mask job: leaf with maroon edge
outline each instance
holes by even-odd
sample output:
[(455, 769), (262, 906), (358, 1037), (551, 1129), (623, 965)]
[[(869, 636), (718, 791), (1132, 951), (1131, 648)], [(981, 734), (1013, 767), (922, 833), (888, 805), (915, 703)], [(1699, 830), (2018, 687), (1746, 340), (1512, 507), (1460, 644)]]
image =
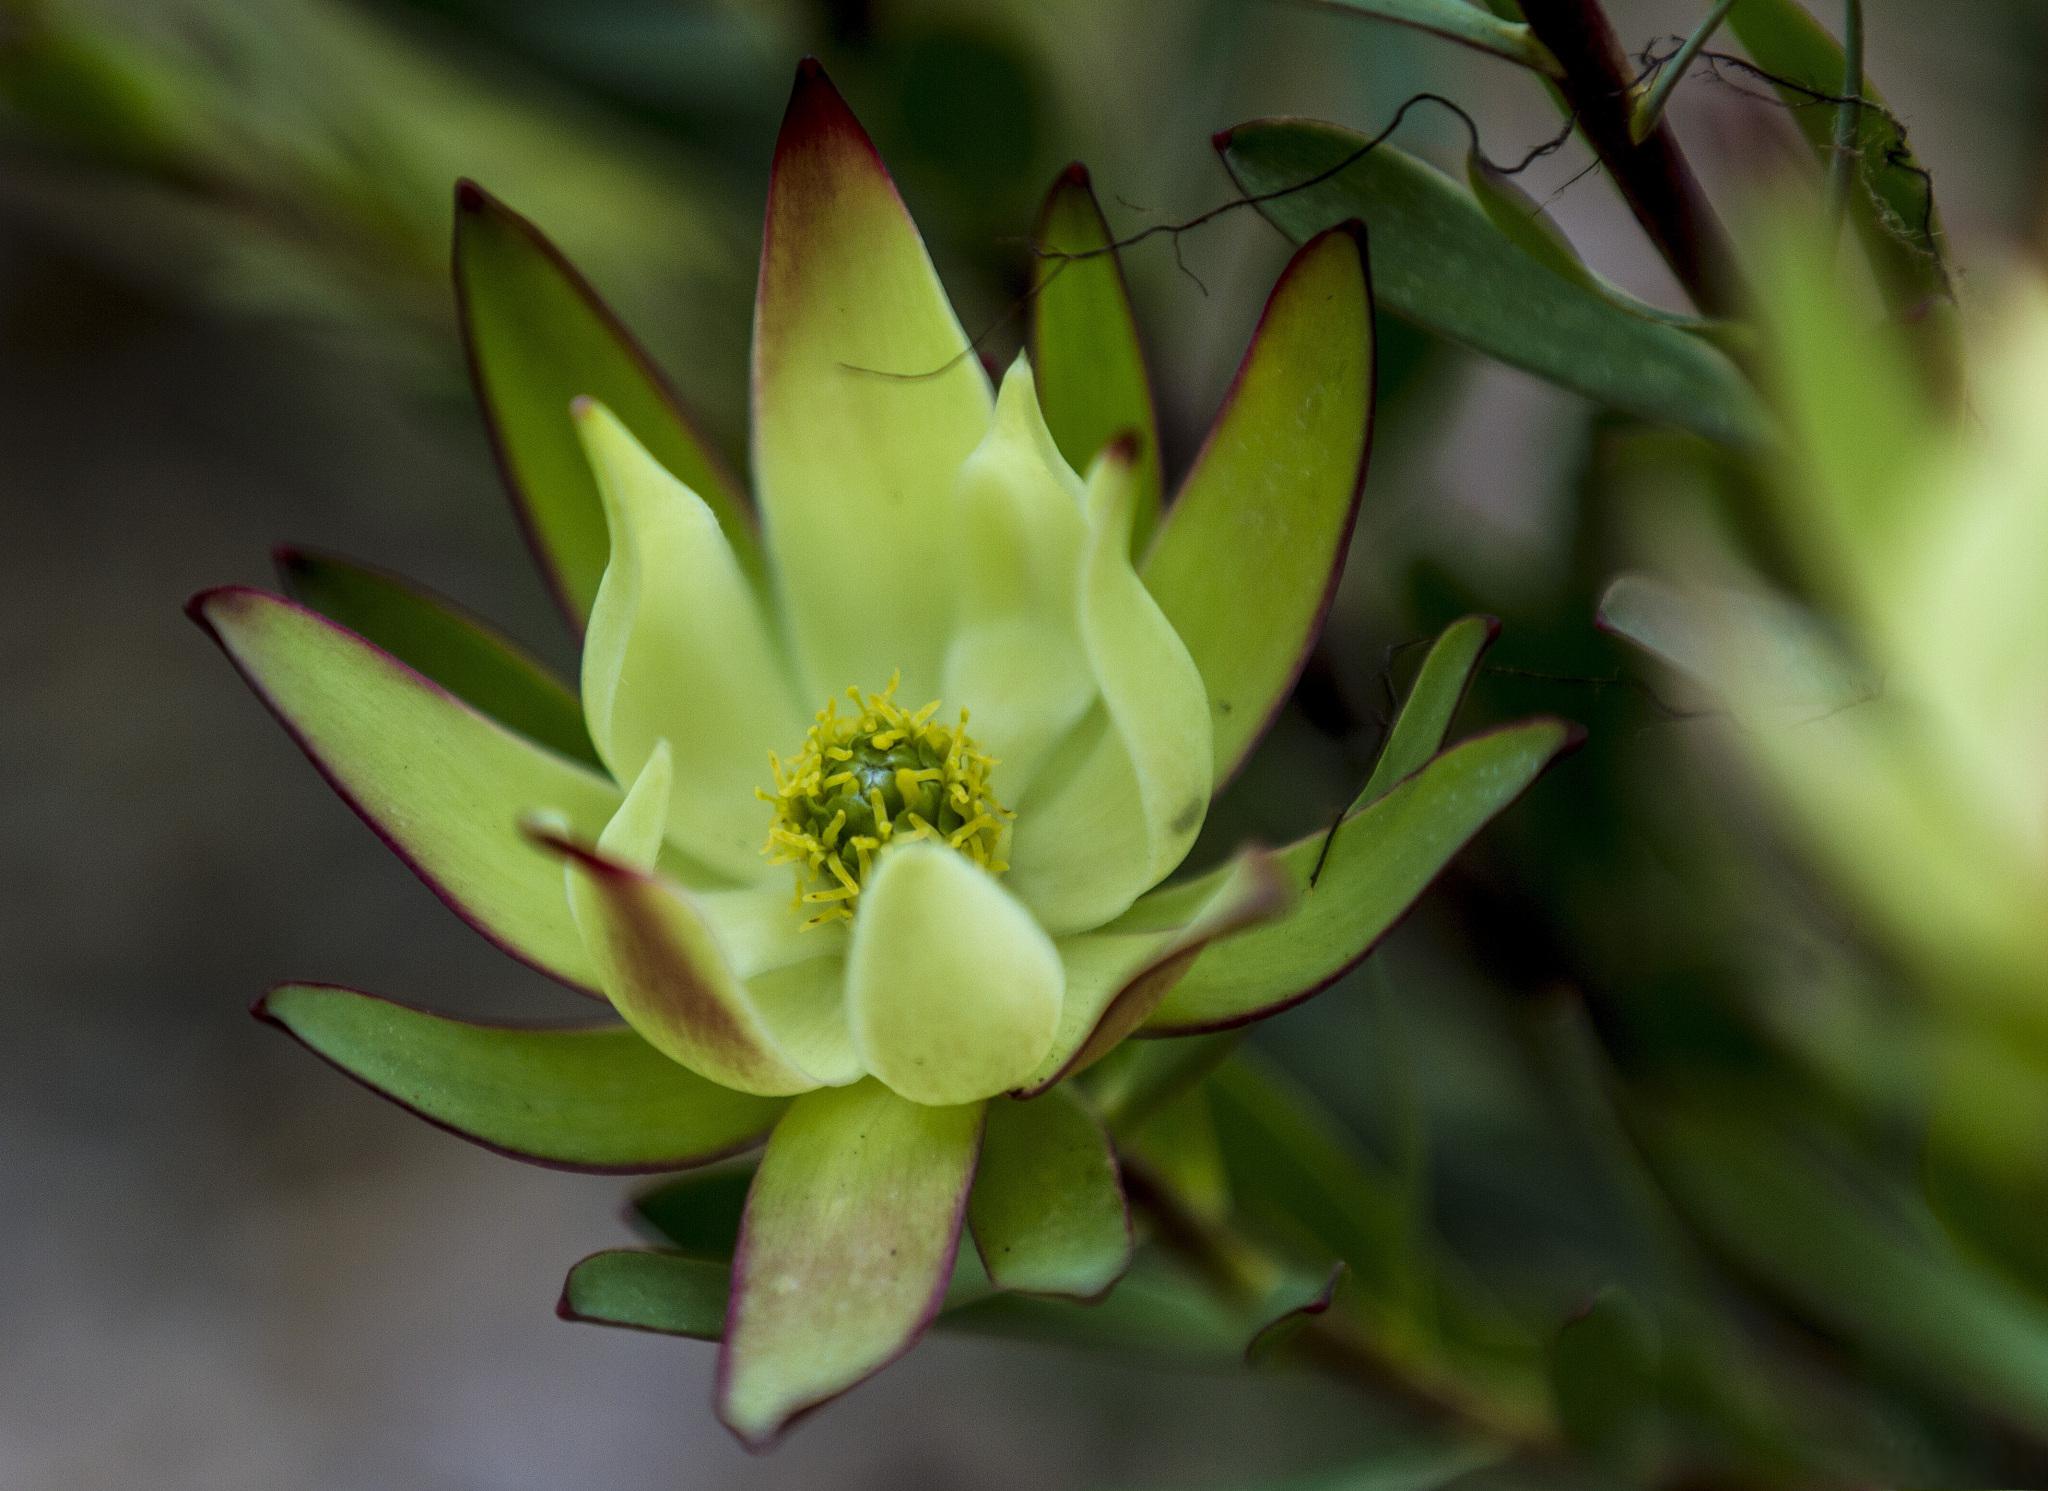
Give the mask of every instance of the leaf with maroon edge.
[(1393, 786), (1423, 767), (1439, 752), (1484, 653), (1499, 635), (1499, 621), (1489, 616), (1468, 616), (1448, 626), (1429, 650), (1387, 736), (1369, 779), (1353, 804), (1354, 811), (1385, 795)]
[(1113, 240), (1084, 166), (1077, 162), (1068, 166), (1046, 196), (1034, 233), (1034, 283), (1027, 334), (1029, 358), (1045, 420), (1062, 454), (1075, 471), (1086, 471), (1105, 447), (1125, 432), (1137, 433), (1133, 547), (1141, 553), (1153, 533), (1163, 495), (1156, 410), (1128, 291)]
[(587, 732), (577, 692), (523, 649), (457, 605), (397, 575), (338, 556), (281, 545), (272, 553), (282, 584), (292, 598), (364, 637), (502, 724), (582, 764), (602, 769)]
[(606, 1172), (661, 1171), (706, 1163), (750, 1146), (767, 1131), (784, 1104), (724, 1089), (675, 1065), (621, 1025), (556, 1028), (478, 1024), (435, 1014), (354, 990), (327, 985), (291, 984), (270, 991), (252, 1010), (257, 1017), (284, 1030), (338, 1070), (437, 1126), (500, 1153), (559, 1168)]
[(648, 357), (584, 278), (535, 225), (466, 179), (456, 187), (453, 263), (457, 311), (473, 382), (499, 465), (537, 558), (572, 626), (581, 631), (610, 549), (599, 493), (568, 414), (571, 400), (584, 395), (605, 404), (650, 452), (714, 511), (744, 569), (758, 580), (764, 569), (742, 487), (691, 421)]
[[(1223, 1028), (1270, 1016), (1324, 988), (1357, 965), (1408, 911), (1455, 855), (1490, 821), (1516, 799), (1550, 763), (1579, 742), (1583, 732), (1559, 720), (1537, 719), (1476, 736), (1443, 753), (1376, 801), (1349, 814), (1334, 830), (1308, 835), (1276, 856), (1300, 894), (1290, 913), (1208, 947), (1150, 1016), (1144, 1034), (1173, 1036)], [(1170, 893), (1196, 895), (1215, 872)]]
[(587, 1256), (572, 1267), (565, 1280), (555, 1313), (564, 1320), (626, 1328), (705, 1341), (720, 1339), (729, 1302), (729, 1266), (728, 1261), (637, 1249), (609, 1249)]
[(1217, 790), (1249, 753), (1293, 687), (1335, 593), (1358, 508), (1369, 450), (1374, 390), (1373, 312), (1364, 229), (1353, 221), (1313, 237), (1295, 256), (1275, 286), (1225, 403), (1141, 567), (1145, 582), (1193, 656), (1210, 699)]
[(981, 1159), (968, 1205), (972, 1235), (989, 1278), (999, 1288), (1085, 1299), (1100, 1298), (1128, 1268), (1132, 1252), (1131, 1226), (1114, 1154), (1102, 1123), (1064, 1086), (1031, 1101), (997, 1100), (988, 1109)]
[(773, 155), (754, 325), (752, 454), (756, 485), (800, 670), (818, 690), (880, 686), (899, 670), (905, 699), (934, 698), (955, 604), (952, 499), (960, 468), (989, 430), (993, 395), (900, 196), (866, 132), (815, 60), (801, 64)]
[(505, 728), (366, 640), (288, 600), (246, 587), (224, 587), (195, 595), (187, 611), (214, 639), (338, 793), (457, 914), (514, 956), (581, 989), (597, 982), (565, 895), (559, 866), (521, 838), (517, 819), (527, 810), (553, 814), (593, 840), (617, 808), (622, 796), (611, 782)]
[(795, 1099), (772, 1135), (747, 1202), (733, 1274), (733, 1295), (719, 1360), (716, 1397), (719, 1417), (749, 1448), (766, 1448), (794, 1418), (858, 1384), (911, 1348), (941, 1307), (952, 1270), (982, 1127), (982, 1104), (940, 1108), (911, 1103), (871, 1080), (846, 1088), (818, 1090)]

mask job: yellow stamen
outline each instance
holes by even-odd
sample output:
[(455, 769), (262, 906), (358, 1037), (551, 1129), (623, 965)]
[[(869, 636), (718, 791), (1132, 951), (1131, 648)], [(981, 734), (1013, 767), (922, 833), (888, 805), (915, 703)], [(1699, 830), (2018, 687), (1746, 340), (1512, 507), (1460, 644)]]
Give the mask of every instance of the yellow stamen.
[(966, 734), (967, 712), (961, 710), (958, 725), (934, 725), (941, 704), (935, 699), (912, 713), (894, 703), (899, 677), (878, 694), (844, 691), (854, 710), (842, 715), (837, 697), (818, 711), (801, 749), (791, 757), (769, 756), (774, 787), (756, 792), (775, 813), (763, 851), (773, 863), (795, 866), (795, 906), (807, 928), (853, 918), (861, 887), (883, 845), (926, 837), (940, 840), (996, 874), (1008, 868), (1000, 853), (1013, 814), (993, 796), (988, 778), (996, 762)]

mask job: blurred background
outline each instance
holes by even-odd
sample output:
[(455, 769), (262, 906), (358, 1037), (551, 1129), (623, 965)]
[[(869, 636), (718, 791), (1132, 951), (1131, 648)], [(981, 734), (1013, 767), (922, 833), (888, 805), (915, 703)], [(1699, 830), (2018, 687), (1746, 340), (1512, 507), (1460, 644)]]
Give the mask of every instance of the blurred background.
[[(518, 537), (468, 393), (445, 272), (453, 179), (471, 175), (552, 234), (641, 334), (728, 452), (743, 449), (746, 340), (766, 164), (796, 58), (818, 53), (888, 159), (968, 325), (1008, 360), (1036, 204), (1065, 161), (1084, 159), (1118, 232), (1195, 215), (1232, 194), (1208, 137), (1255, 115), (1313, 114), (1371, 132), (1420, 89), (1458, 98), (1502, 161), (1553, 134), (1558, 113), (1536, 78), (1498, 60), (1304, 0), (732, 0), (36, 0), (0, 0), (0, 774), (0, 1487), (516, 1491), (528, 1488), (1237, 1486), (1396, 1445), (1384, 1410), (1304, 1374), (1181, 1371), (1041, 1346), (939, 1339), (757, 1461), (740, 1453), (706, 1410), (711, 1348), (557, 1323), (550, 1309), (568, 1263), (627, 1238), (624, 1183), (529, 1170), (460, 1143), (367, 1096), (244, 1014), (271, 981), (330, 979), (456, 1012), (570, 1016), (576, 1002), (461, 928), (327, 791), (178, 608), (201, 585), (269, 581), (268, 546), (286, 540), (386, 562), (480, 610), (566, 669), (572, 655)], [(1721, 1480), (2039, 1485), (2048, 1470), (2048, 1331), (2039, 1330), (2048, 1152), (2041, 1083), (2001, 1066), (2014, 1100), (1975, 1123), (2015, 1140), (1953, 1186), (1930, 1184), (1916, 967), (1813, 867), (1705, 718), (1592, 619), (1607, 580), (1646, 555), (1642, 517), (1665, 471), (1573, 396), (1391, 322), (1383, 329), (1378, 444), (1342, 598), (1296, 707), (1217, 817), (1217, 837), (1306, 832), (1350, 798), (1421, 639), (1470, 609), (1504, 621), (1464, 724), (1547, 710), (1588, 724), (1593, 739), (1483, 838), (1374, 962), (1386, 998), (1347, 983), (1254, 1038), (1371, 1159), (1413, 1097), (1428, 1131), (1430, 1245), (1538, 1343), (1614, 1284), (1647, 1299), (1670, 1379), (1720, 1376), (1765, 1407), (1699, 1409)], [(1869, 7), (1870, 67), (1933, 176), (1964, 295), (2048, 239), (2048, 27), (2035, 0), (1881, 0)], [(1185, 467), (1290, 245), (1252, 212), (1125, 256), (1159, 394), (1169, 469)], [(1797, 134), (1775, 101), (1699, 74), (1676, 94), (1672, 118), (1712, 190), (1800, 169)], [(1523, 177), (1594, 267), (1648, 300), (1682, 303), (1609, 185), (1574, 142)], [(1691, 27), (1704, 6), (1614, 0), (1615, 25), (1632, 48)], [(1401, 142), (1456, 167), (1463, 130), (1422, 110)]]

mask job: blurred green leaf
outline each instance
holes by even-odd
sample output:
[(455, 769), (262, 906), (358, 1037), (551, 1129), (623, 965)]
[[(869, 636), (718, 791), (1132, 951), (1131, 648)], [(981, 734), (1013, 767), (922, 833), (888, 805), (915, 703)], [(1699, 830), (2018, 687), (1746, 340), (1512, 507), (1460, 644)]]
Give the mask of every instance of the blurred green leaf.
[(1728, 1257), (1840, 1339), (1881, 1359), (1933, 1395), (1975, 1403), (2040, 1433), (2048, 1429), (2048, 1308), (1958, 1251), (1920, 1201), (1843, 1147), (1724, 1098), (1713, 1104), (1674, 1104), (1641, 1115), (1653, 1158), (1685, 1208)]
[(1627, 1292), (1611, 1286), (1595, 1295), (1583, 1310), (1560, 1329), (1551, 1350), (1551, 1378), (1558, 1422), (1568, 1440), (1583, 1453), (1615, 1472), (1637, 1479), (1646, 1475), (1654, 1449), (1657, 1409), (1653, 1338), (1648, 1320)]
[(1085, 1304), (1008, 1292), (966, 1297), (949, 1306), (939, 1324), (950, 1331), (1171, 1360), (1180, 1365), (1236, 1366), (1241, 1363), (1244, 1344), (1254, 1323), (1246, 1312), (1223, 1306), (1203, 1283), (1150, 1251), (1141, 1251), (1129, 1270), (1100, 1302)]
[(1562, 73), (1557, 60), (1523, 23), (1500, 19), (1466, 0), (1323, 0), (1333, 7), (1422, 30), (1555, 77)]
[(1712, 587), (1679, 587), (1642, 574), (1617, 576), (1602, 597), (1597, 620), (1604, 629), (1628, 639), (1746, 713), (1761, 708), (1811, 716), (1872, 698), (1876, 681), (1851, 666), (1812, 615), (1768, 592)]
[(454, 255), (457, 301), (476, 390), (506, 479), (539, 559), (572, 623), (581, 629), (611, 551), (601, 501), (568, 410), (575, 397), (588, 396), (607, 406), (662, 465), (707, 502), (747, 573), (759, 581), (763, 565), (743, 491), (679, 405), (656, 369), (593, 289), (533, 224), (467, 181), (458, 188)]
[(1256, 1312), (1265, 1318), (1245, 1347), (1246, 1364), (1255, 1365), (1272, 1360), (1312, 1319), (1329, 1312), (1348, 1269), (1341, 1261), (1318, 1279), (1313, 1273), (1286, 1278), (1267, 1292)]
[(1306, 120), (1264, 120), (1245, 123), (1217, 138), (1225, 161), (1238, 185), (1271, 221), (1297, 241), (1353, 216), (1365, 220), (1371, 237), (1374, 291), (1383, 306), (1446, 337), (1624, 411), (1693, 430), (1721, 442), (1752, 447), (1763, 440), (1764, 417), (1755, 395), (1726, 356), (1692, 333), (1631, 314), (1602, 296), (1553, 272), (1495, 226), (1471, 195), (1433, 167), (1385, 142), (1368, 149), (1366, 137), (1334, 125)]
[(539, 661), (481, 621), (441, 597), (385, 571), (334, 556), (290, 548), (277, 550), (276, 562), (287, 594), (381, 647), (494, 719), (543, 745), (597, 769), (603, 769), (587, 734), (579, 695)]
[[(1196, 1084), (1144, 1112), (1138, 1121), (1118, 1130), (1119, 1148), (1170, 1192), (1191, 1214), (1214, 1223), (1228, 1217), (1231, 1207), (1229, 1183), (1206, 1088)], [(1139, 1050), (1172, 1049), (1183, 1042), (1129, 1042), (1126, 1048)]]
[[(1554, 720), (1537, 720), (1476, 736), (1443, 753), (1377, 801), (1345, 818), (1333, 833), (1312, 834), (1281, 851), (1280, 860), (1303, 894), (1300, 903), (1281, 919), (1241, 932), (1207, 949), (1158, 1007), (1145, 1028), (1152, 1033), (1190, 1033), (1240, 1024), (1285, 1007), (1321, 989), (1355, 965), (1425, 891), (1454, 855), (1576, 740), (1573, 728)], [(1196, 896), (1210, 881), (1203, 876), (1174, 891)]]
[(623, 1249), (600, 1252), (577, 1262), (567, 1275), (557, 1313), (566, 1319), (638, 1329), (708, 1341), (717, 1341), (723, 1336), (729, 1292), (729, 1263), (665, 1253)]
[(1214, 1106), (1215, 1123), (1239, 1217), (1304, 1259), (1336, 1259), (1356, 1269), (1363, 1291), (1378, 1299), (1386, 1283), (1406, 1276), (1409, 1262), (1401, 1257), (1415, 1235), (1404, 1213), (1410, 1198), (1383, 1167), (1365, 1157), (1313, 1096), (1269, 1063), (1245, 1051), (1221, 1066), (1205, 1085)]
[(1498, 635), (1499, 624), (1493, 617), (1473, 616), (1454, 622), (1431, 646), (1393, 724), (1369, 778), (1352, 805), (1354, 811), (1366, 807), (1426, 765), (1439, 752), (1483, 654)]
[(1127, 1041), (1082, 1075), (1081, 1080), (1096, 1108), (1118, 1133), (1143, 1124), (1151, 1113), (1189, 1091), (1235, 1048), (1243, 1034), (1230, 1031), (1168, 1041)]
[(1433, 1445), (1392, 1445), (1368, 1459), (1337, 1469), (1226, 1487), (1219, 1491), (1437, 1491), (1501, 1461), (1505, 1454), (1491, 1445), (1450, 1443)]
[[(1856, 179), (1862, 188), (1848, 193), (1848, 211), (1896, 308), (1918, 310), (1930, 299), (1946, 299), (1951, 294), (1940, 225), (1935, 208), (1933, 179), (1911, 153), (1904, 129), (1887, 114), (1877, 89), (1866, 80), (1862, 94), (1870, 106), (1862, 110), (1856, 136)], [(1817, 156), (1824, 164), (1834, 157), (1835, 109), (1815, 105), (1841, 95), (1845, 69), (1842, 46), (1795, 0), (1737, 0), (1728, 24), (1757, 66), (1766, 73)]]
[(974, 1240), (991, 1281), (1000, 1288), (1086, 1299), (1101, 1295), (1130, 1264), (1133, 1237), (1115, 1160), (1102, 1124), (1063, 1085), (1029, 1101), (1002, 1099), (990, 1105), (967, 1212)]
[(729, 1259), (736, 1244), (745, 1201), (755, 1168), (753, 1161), (700, 1168), (661, 1182), (636, 1194), (631, 1207), (639, 1221), (676, 1249), (693, 1257)]
[(341, 1071), (439, 1126), (495, 1150), (565, 1168), (610, 1171), (678, 1169), (712, 1160), (756, 1142), (785, 1105), (722, 1088), (677, 1066), (623, 1026), (548, 1029), (470, 1024), (343, 988), (300, 984), (275, 988), (256, 1007), (259, 1017), (279, 1026)]
[(1076, 471), (1086, 471), (1108, 443), (1127, 431), (1138, 434), (1133, 549), (1141, 554), (1157, 520), (1162, 494), (1159, 436), (1150, 384), (1121, 266), (1085, 168), (1076, 163), (1066, 169), (1047, 196), (1034, 233), (1034, 277), (1027, 336), (1030, 358), (1043, 414), (1060, 450)]

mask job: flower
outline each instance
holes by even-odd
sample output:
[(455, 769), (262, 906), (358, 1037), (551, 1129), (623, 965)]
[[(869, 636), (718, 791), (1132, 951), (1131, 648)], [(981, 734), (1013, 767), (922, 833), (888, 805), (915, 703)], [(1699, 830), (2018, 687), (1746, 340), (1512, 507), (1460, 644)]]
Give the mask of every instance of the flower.
[(968, 1215), (993, 1285), (1091, 1296), (1115, 1283), (1131, 1243), (1107, 1135), (1063, 1082), (1133, 1035), (1220, 1029), (1295, 1002), (1354, 964), (1459, 846), (1567, 742), (1554, 722), (1496, 733), (1434, 759), (1448, 715), (1410, 740), (1412, 777), (1343, 824), (1276, 853), (1257, 848), (1162, 889), (1196, 842), (1210, 799), (1285, 699), (1334, 590), (1362, 483), (1371, 411), (1371, 320), (1364, 237), (1355, 225), (1312, 240), (1288, 266), (1202, 456), (1161, 519), (1150, 400), (1111, 244), (1078, 167), (1049, 200), (1031, 345), (992, 390), (872, 144), (815, 63), (803, 67), (776, 148), (754, 331), (752, 465), (763, 525), (593, 292), (526, 223), (467, 184), (458, 192), (458, 288), (473, 370), (506, 476), (583, 644), (580, 705), (494, 633), (398, 580), (318, 555), (282, 555), (289, 585), (330, 617), (244, 587), (202, 593), (192, 609), (337, 789), (455, 910), (516, 956), (610, 1002), (626, 1026), (542, 1032), (467, 1025), (332, 987), (284, 986), (257, 1007), (329, 1060), (440, 1124), (520, 1156), (587, 1169), (674, 1169), (767, 1141), (734, 1253), (717, 1391), (720, 1416), (755, 1445), (906, 1350), (939, 1307)]

